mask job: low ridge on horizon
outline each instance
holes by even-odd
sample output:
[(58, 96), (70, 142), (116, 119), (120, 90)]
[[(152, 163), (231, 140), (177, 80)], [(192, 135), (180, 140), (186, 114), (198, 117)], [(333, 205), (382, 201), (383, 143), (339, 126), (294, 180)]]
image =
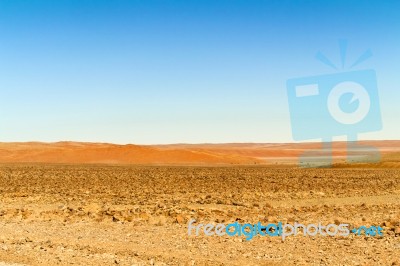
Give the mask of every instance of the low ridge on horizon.
[[(290, 163), (294, 164), (301, 153), (307, 150), (319, 149), (322, 144), (317, 142), (299, 143), (232, 143), (198, 144), (166, 144), (152, 145), (120, 144), (93, 142), (77, 142), (73, 141), (43, 142), (33, 141), (31, 142), (0, 142), (0, 163), (54, 163), (77, 164), (161, 164), (184, 165), (217, 165), (221, 164), (248, 165)], [(385, 140), (379, 141), (373, 140), (371, 141), (361, 141), (360, 144), (365, 145), (371, 144), (381, 150), (382, 154), (400, 153), (400, 140)], [(345, 142), (333, 142), (334, 156), (345, 156)]]

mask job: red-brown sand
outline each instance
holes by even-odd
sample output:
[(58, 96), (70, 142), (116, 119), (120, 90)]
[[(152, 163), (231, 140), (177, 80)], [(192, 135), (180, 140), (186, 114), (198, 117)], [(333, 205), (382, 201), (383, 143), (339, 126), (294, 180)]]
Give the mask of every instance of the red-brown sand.
[[(76, 164), (172, 164), (180, 165), (192, 164), (205, 164), (210, 165), (217, 164), (241, 164), (245, 165), (258, 164), (295, 163), (297, 159), (304, 151), (321, 149), (321, 143), (275, 144), (248, 143), (228, 144), (182, 144), (146, 146), (140, 145), (121, 145), (102, 143), (61, 142), (53, 143), (26, 142), (24, 143), (0, 143), (0, 163), (53, 163)], [(360, 144), (377, 147), (381, 152), (384, 158), (397, 162), (400, 154), (400, 141), (365, 141)], [(346, 154), (346, 146), (344, 142), (335, 142), (333, 146), (333, 153), (335, 158), (343, 158)]]

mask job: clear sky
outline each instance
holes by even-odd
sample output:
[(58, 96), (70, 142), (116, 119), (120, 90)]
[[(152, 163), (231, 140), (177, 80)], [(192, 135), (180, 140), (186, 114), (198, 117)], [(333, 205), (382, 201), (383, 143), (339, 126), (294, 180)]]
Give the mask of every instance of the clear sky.
[(374, 56), (352, 70), (375, 69), (377, 73), (384, 130), (360, 136), (365, 139), (400, 139), (399, 119), (400, 115), (400, 1), (296, 1), (172, 0), (111, 1), (65, 0), (0, 0), (0, 141), (57, 141), (61, 140), (145, 144), (168, 143), (241, 142), (292, 142), (292, 138), (285, 81), (291, 78), (333, 73), (337, 72), (314, 58), (319, 50), (336, 63), (340, 63), (338, 39), (348, 39), (347, 62), (352, 62), (367, 49), (371, 49)]

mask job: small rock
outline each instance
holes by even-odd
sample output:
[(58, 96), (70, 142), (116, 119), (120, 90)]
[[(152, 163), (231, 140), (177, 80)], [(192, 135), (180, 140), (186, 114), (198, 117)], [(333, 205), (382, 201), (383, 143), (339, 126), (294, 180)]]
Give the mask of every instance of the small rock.
[(179, 224), (183, 224), (187, 221), (186, 220), (182, 215), (178, 215), (176, 218), (176, 222)]

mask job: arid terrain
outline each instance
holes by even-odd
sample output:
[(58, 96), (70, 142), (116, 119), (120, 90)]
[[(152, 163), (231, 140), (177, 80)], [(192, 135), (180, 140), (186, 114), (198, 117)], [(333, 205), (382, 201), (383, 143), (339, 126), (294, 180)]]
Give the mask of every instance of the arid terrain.
[[(400, 169), (386, 167), (383, 163), (377, 168), (370, 168), (365, 164), (363, 168), (299, 169), (293, 166), (137, 166), (118, 165), (3, 163), (0, 168), (0, 260), (8, 265), (219, 265), (400, 265)], [(380, 225), (384, 230), (384, 237), (353, 236), (345, 237), (306, 237), (302, 235), (292, 236), (283, 241), (278, 237), (256, 237), (250, 241), (245, 241), (244, 237), (188, 236), (188, 219), (196, 219), (197, 223), (226, 223), (238, 221), (242, 223), (298, 222), (305, 223), (347, 223), (354, 227), (365, 225)], [(391, 161), (395, 163), (399, 160), (392, 154)]]
[[(126, 165), (220, 165), (293, 165), (298, 163), (298, 159), (304, 152), (319, 151), (322, 147), (321, 143), (284, 143), (280, 144), (262, 143), (203, 144), (144, 145), (120, 145), (104, 143), (60, 142), (52, 143), (30, 142), (20, 143), (0, 143), (0, 163), (16, 163), (75, 164), (103, 164)], [(400, 167), (400, 141), (391, 141), (363, 141), (359, 143), (361, 147), (375, 147), (380, 153), (384, 160), (375, 167)], [(332, 154), (335, 164), (344, 163), (348, 150), (345, 142), (333, 142), (332, 147)]]

